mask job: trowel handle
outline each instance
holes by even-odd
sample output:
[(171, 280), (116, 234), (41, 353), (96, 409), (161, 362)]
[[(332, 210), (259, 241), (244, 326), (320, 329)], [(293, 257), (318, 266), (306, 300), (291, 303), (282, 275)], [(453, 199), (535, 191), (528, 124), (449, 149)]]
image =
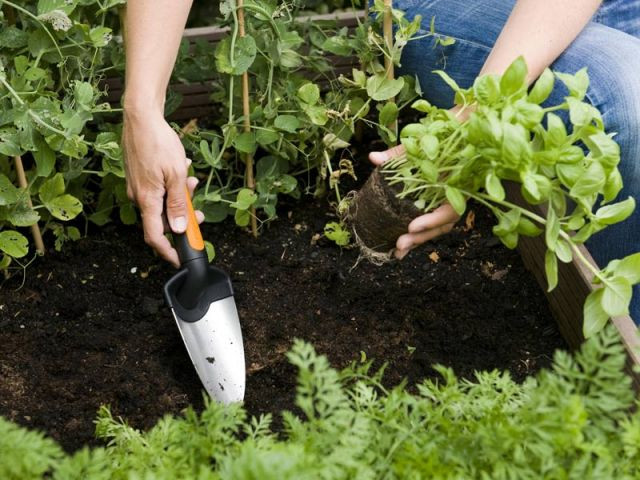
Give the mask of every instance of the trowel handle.
[(197, 260), (206, 266), (208, 264), (205, 246), (203, 239), (195, 214), (188, 189), (186, 191), (187, 217), (187, 227), (185, 232), (181, 234), (173, 233), (174, 244), (178, 254), (181, 266), (185, 266), (185, 264)]

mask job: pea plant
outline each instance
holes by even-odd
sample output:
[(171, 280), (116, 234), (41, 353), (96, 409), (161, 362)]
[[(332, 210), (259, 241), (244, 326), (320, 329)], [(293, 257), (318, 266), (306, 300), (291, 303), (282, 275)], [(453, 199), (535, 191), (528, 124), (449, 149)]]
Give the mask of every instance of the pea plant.
[[(6, 269), (12, 260), (26, 256), (28, 252), (28, 239), (15, 228), (30, 226), (43, 221), (44, 230), (50, 230), (56, 238), (55, 245), (59, 249), (66, 240), (80, 238), (78, 227), (63, 225), (83, 212), (83, 203), (92, 201), (93, 192), (85, 188), (95, 175), (124, 177), (117, 131), (106, 128), (100, 133), (88, 128), (89, 123), (96, 120), (100, 115), (112, 111), (108, 104), (100, 104), (99, 79), (112, 68), (108, 64), (117, 60), (108, 47), (112, 42), (112, 10), (125, 0), (84, 1), (41, 0), (37, 2), (14, 2), (2, 0), (0, 18), (0, 228), (0, 269)], [(21, 164), (23, 157), (28, 166), (26, 176), (28, 183), (24, 188), (16, 188), (14, 162)], [(103, 166), (99, 171), (90, 170), (90, 164)]]
[[(437, 72), (455, 92), (457, 102), (463, 110), (472, 111), (466, 122), (450, 111), (437, 108), (423, 99), (416, 101), (412, 107), (427, 115), (417, 123), (406, 125), (400, 136), (407, 153), (388, 164), (384, 170), (386, 180), (400, 187), (399, 197), (412, 200), (419, 209), (429, 211), (448, 201), (460, 215), (465, 211), (467, 200), (472, 199), (490, 209), (499, 221), (492, 231), (508, 248), (515, 248), (520, 236), (544, 236), (546, 244), (545, 264), (549, 290), (555, 289), (558, 281), (558, 262), (569, 262), (576, 258), (593, 273), (596, 288), (588, 297), (584, 306), (584, 333), (587, 338), (602, 329), (609, 317), (627, 314), (634, 284), (640, 283), (640, 253), (612, 261), (600, 271), (584, 257), (579, 247), (597, 232), (630, 216), (636, 206), (633, 197), (614, 202), (622, 188), (622, 179), (617, 166), (620, 160), (619, 146), (605, 130), (599, 111), (584, 100), (589, 83), (588, 75), (584, 69), (573, 75), (545, 71), (529, 92), (526, 83), (527, 65), (520, 57), (501, 76), (489, 75), (479, 77), (470, 89), (462, 89), (444, 72)], [(565, 85), (569, 93), (559, 105), (542, 106), (553, 90), (556, 78)], [(521, 206), (506, 199), (504, 182), (516, 182), (527, 205)], [(567, 114), (571, 127), (569, 132), (560, 116), (561, 111)], [(533, 212), (532, 205), (541, 206), (544, 213)]]
[[(403, 47), (419, 29), (420, 17), (409, 22), (400, 11), (393, 11), (397, 29), (391, 50), (384, 45), (379, 21), (364, 20), (353, 32), (346, 28), (336, 29), (334, 22), (311, 22), (295, 21), (297, 11), (290, 5), (271, 2), (244, 1), (246, 35), (238, 36), (238, 8), (234, 0), (226, 0), (219, 5), (225, 22), (231, 26), (229, 35), (220, 42), (213, 54), (209, 53), (208, 62), (188, 69), (214, 67), (220, 76), (216, 81), (221, 88), (215, 98), (221, 102), (223, 112), (214, 128), (197, 129), (185, 137), (185, 143), (195, 159), (194, 167), (205, 181), (193, 200), (210, 221), (219, 221), (231, 213), (239, 226), (249, 225), (251, 208), (261, 211), (263, 222), (275, 218), (278, 196), (282, 194), (298, 197), (303, 193), (323, 194), (327, 187), (335, 191), (337, 203), (342, 201), (337, 187), (342, 175), (354, 175), (352, 163), (347, 159), (334, 160), (335, 152), (349, 146), (359, 121), (376, 129), (391, 144), (397, 136), (385, 126), (396, 119), (399, 111), (419, 95), (419, 87), (412, 77), (388, 79), (381, 58), (388, 54), (398, 63)], [(247, 72), (251, 80), (250, 103), (250, 131), (243, 130), (244, 115), (239, 114), (240, 94), (239, 77)], [(351, 76), (335, 76), (331, 56), (357, 59), (361, 68), (353, 69)], [(243, 153), (256, 157), (255, 190), (247, 188), (247, 175), (240, 166)], [(377, 3), (372, 10), (380, 17), (383, 12), (383, 4)], [(189, 49), (186, 44), (181, 51), (188, 62)], [(372, 107), (378, 108), (379, 114), (372, 119), (370, 113)], [(179, 62), (176, 74), (186, 74)], [(401, 105), (388, 101), (396, 95)]]
[[(220, 221), (231, 215), (239, 226), (247, 226), (257, 215), (262, 223), (275, 218), (278, 199), (282, 194), (297, 198), (304, 193), (324, 194), (327, 189), (335, 191), (337, 204), (342, 200), (337, 187), (343, 175), (353, 175), (353, 166), (347, 158), (337, 158), (336, 153), (349, 146), (358, 122), (377, 129), (390, 144), (396, 140), (396, 133), (387, 126), (421, 93), (413, 77), (388, 79), (383, 59), (390, 58), (397, 64), (403, 47), (419, 30), (420, 18), (408, 21), (400, 11), (392, 10), (395, 32), (393, 42), (384, 42), (381, 25), (384, 5), (378, 1), (372, 8), (373, 18), (367, 18), (354, 29), (338, 28), (333, 21), (313, 22), (296, 19), (304, 5), (298, 2), (288, 3), (245, 1), (242, 7), (243, 21), (240, 33), (239, 7), (234, 0), (221, 1), (222, 26), (230, 26), (229, 34), (213, 48), (206, 42), (182, 43), (172, 83), (211, 82), (215, 87), (212, 96), (219, 114), (184, 125), (174, 124), (192, 161), (192, 172), (202, 180), (193, 201), (205, 214), (207, 221)], [(120, 110), (104, 102), (104, 78), (123, 76), (123, 47), (118, 38), (118, 10), (126, 0), (31, 0), (24, 2), (0, 0), (0, 167), (0, 269), (6, 270), (12, 261), (27, 256), (30, 244), (21, 229), (38, 224), (55, 236), (56, 249), (81, 235), (79, 219), (102, 226), (116, 217), (127, 225), (137, 221), (136, 211), (126, 196), (121, 139)], [(359, 66), (348, 76), (338, 76), (330, 58), (352, 58)], [(166, 115), (180, 106), (181, 96), (171, 88), (167, 95)], [(27, 184), (20, 187), (16, 173), (18, 161), (24, 162)], [(243, 74), (249, 78), (248, 109), (243, 108)], [(256, 157), (255, 167), (246, 159)]]

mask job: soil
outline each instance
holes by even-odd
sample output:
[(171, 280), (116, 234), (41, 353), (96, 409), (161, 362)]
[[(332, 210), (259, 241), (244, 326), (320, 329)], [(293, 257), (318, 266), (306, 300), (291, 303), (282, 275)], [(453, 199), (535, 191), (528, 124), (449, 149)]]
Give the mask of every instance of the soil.
[[(509, 369), (518, 381), (550, 364), (554, 349), (567, 348), (552, 319), (542, 292), (515, 252), (507, 250), (490, 234), (491, 218), (476, 207), (452, 234), (411, 253), (405, 260), (378, 266), (360, 261), (356, 249), (340, 249), (320, 235), (326, 222), (334, 220), (325, 200), (308, 199), (281, 209), (280, 219), (266, 226), (258, 240), (229, 223), (204, 226), (204, 235), (216, 245), (216, 263), (231, 274), (244, 335), (248, 371), (245, 407), (253, 414), (293, 408), (295, 373), (284, 357), (294, 338), (309, 340), (339, 368), (362, 355), (387, 363), (386, 383), (396, 384), (406, 377), (410, 384), (434, 375), (433, 363), (451, 366), (459, 376), (472, 377), (475, 369)], [(175, 271), (151, 253), (137, 227), (108, 226), (57, 252), (51, 251), (28, 268), (25, 277), (17, 273), (0, 288), (0, 414), (20, 424), (43, 430), (71, 452), (85, 444), (95, 444), (93, 420), (100, 404), (110, 404), (113, 412), (137, 428), (148, 429), (166, 412), (178, 413), (189, 404), (202, 407), (203, 390), (191, 365), (171, 315), (163, 303), (162, 285)]]
[(380, 168), (376, 168), (353, 199), (348, 210), (347, 221), (356, 236), (361, 247), (367, 251), (371, 251), (372, 255), (376, 253), (388, 253), (395, 247), (396, 239), (407, 231), (409, 223), (421, 213), (409, 199), (400, 199), (396, 197), (401, 190), (397, 185), (393, 186), (386, 181)]

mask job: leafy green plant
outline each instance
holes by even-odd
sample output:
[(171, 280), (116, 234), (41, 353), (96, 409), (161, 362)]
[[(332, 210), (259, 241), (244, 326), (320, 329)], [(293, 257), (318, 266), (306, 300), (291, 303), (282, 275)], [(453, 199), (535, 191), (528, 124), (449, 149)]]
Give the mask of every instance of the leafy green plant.
[[(28, 255), (28, 240), (17, 228), (30, 226), (39, 221), (44, 222), (44, 230), (51, 230), (56, 238), (56, 249), (66, 240), (79, 238), (79, 230), (74, 227), (63, 227), (59, 222), (71, 221), (83, 211), (83, 203), (91, 200), (92, 193), (85, 189), (93, 172), (89, 166), (89, 156), (93, 156), (93, 165), (103, 163), (99, 175), (106, 178), (112, 175), (123, 177), (121, 156), (115, 134), (108, 132), (98, 134), (88, 128), (89, 122), (97, 122), (100, 115), (112, 111), (108, 105), (100, 103), (99, 78), (114, 68), (106, 65), (118, 57), (112, 54), (114, 9), (125, 0), (87, 0), (79, 1), (45, 0), (21, 2), (2, 0), (0, 18), (0, 226), (3, 230), (0, 235), (0, 264), (6, 269), (12, 260)], [(17, 188), (13, 160), (17, 156), (23, 157), (28, 167), (26, 173), (28, 184), (26, 189)]]
[[(401, 141), (407, 151), (405, 155), (389, 163), (384, 170), (388, 181), (401, 187), (400, 197), (411, 199), (419, 209), (429, 211), (448, 201), (459, 214), (463, 214), (468, 199), (473, 199), (489, 208), (499, 221), (492, 230), (508, 248), (515, 248), (520, 235), (535, 236), (544, 234), (547, 248), (545, 262), (549, 291), (558, 283), (558, 261), (569, 262), (575, 257), (593, 273), (596, 289), (587, 298), (584, 308), (584, 333), (587, 338), (603, 328), (609, 317), (627, 314), (633, 285), (640, 282), (640, 253), (612, 262), (600, 271), (584, 257), (579, 247), (594, 234), (611, 225), (625, 220), (635, 209), (633, 197), (611, 204), (622, 188), (622, 179), (618, 169), (619, 147), (610, 134), (605, 133), (600, 112), (584, 100), (589, 80), (585, 69), (573, 75), (545, 71), (529, 92), (526, 83), (527, 67), (523, 58), (518, 58), (502, 76), (490, 75), (479, 77), (470, 89), (462, 89), (444, 72), (437, 72), (456, 93), (456, 101), (462, 109), (472, 112), (467, 121), (461, 121), (452, 112), (432, 106), (425, 100), (417, 100), (412, 106), (426, 115), (420, 122), (408, 125), (402, 130)], [(540, 205), (546, 211), (544, 215), (506, 200), (504, 181), (515, 182), (528, 205)], [(545, 107), (540, 105), (550, 96), (556, 76), (570, 92), (561, 104)], [(568, 133), (563, 122), (556, 112), (566, 111), (572, 127)]]
[(438, 365), (439, 379), (422, 381), (411, 394), (401, 385), (388, 389), (382, 385), (382, 370), (370, 374), (371, 361), (355, 362), (342, 372), (331, 368), (326, 357), (317, 355), (310, 345), (297, 340), (287, 357), (298, 369), (296, 404), (299, 413), (283, 412), (283, 430), (280, 434), (273, 432), (271, 415), (248, 418), (240, 404), (225, 406), (209, 401), (200, 414), (189, 408), (181, 417), (166, 416), (150, 431), (142, 433), (113, 416), (107, 407), (101, 408), (96, 425), (97, 435), (108, 442), (106, 447), (81, 450), (72, 455), (64, 455), (53, 441), (0, 419), (0, 476), (5, 479), (127, 479), (131, 478), (212, 479), (388, 478), (392, 479), (423, 478), (454, 479), (464, 478), (519, 479), (559, 478), (612, 479), (640, 479), (640, 415), (629, 377), (623, 372), (626, 356), (615, 331), (611, 326), (587, 341), (574, 357), (559, 350), (555, 355), (553, 368), (518, 384), (501, 371), (478, 372), (474, 381), (458, 379), (450, 369)]

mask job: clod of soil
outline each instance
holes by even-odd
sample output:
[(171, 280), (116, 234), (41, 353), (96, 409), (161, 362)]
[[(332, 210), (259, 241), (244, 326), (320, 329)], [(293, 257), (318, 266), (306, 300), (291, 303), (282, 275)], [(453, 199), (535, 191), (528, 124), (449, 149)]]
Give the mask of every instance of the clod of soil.
[(407, 232), (408, 226), (411, 221), (422, 213), (411, 201), (398, 198), (399, 188), (388, 184), (379, 166), (371, 174), (362, 188), (354, 195), (347, 212), (345, 220), (351, 228), (364, 257), (376, 263), (384, 263), (385, 257), (390, 259), (390, 252), (394, 249), (397, 238)]
[[(518, 253), (505, 249), (491, 234), (491, 215), (476, 208), (475, 225), (459, 226), (453, 233), (408, 255), (402, 262), (392, 262), (379, 267), (363, 261), (354, 269), (359, 254), (356, 248), (342, 250), (318, 235), (331, 218), (326, 202), (305, 200), (281, 210), (281, 218), (267, 227), (257, 240), (231, 223), (204, 226), (203, 235), (216, 245), (216, 263), (232, 277), (244, 336), (247, 368), (246, 408), (253, 414), (294, 408), (295, 370), (284, 357), (296, 336), (311, 342), (339, 368), (365, 354), (379, 365), (388, 361), (385, 384), (394, 385), (406, 377), (410, 385), (434, 374), (433, 363), (451, 366), (459, 376), (472, 378), (475, 370), (508, 369), (519, 380), (550, 364), (554, 349), (566, 347), (550, 314), (543, 293), (522, 264)], [(155, 256), (144, 243), (139, 228), (108, 226), (57, 253), (52, 251), (27, 269), (24, 285), (21, 273), (0, 286), (0, 414), (27, 427), (44, 430), (71, 452), (85, 444), (93, 444), (93, 421), (100, 404), (110, 404), (114, 413), (138, 428), (151, 428), (165, 413), (178, 413), (189, 404), (201, 408), (203, 389), (191, 364), (171, 314), (163, 302), (162, 285), (175, 271)]]

